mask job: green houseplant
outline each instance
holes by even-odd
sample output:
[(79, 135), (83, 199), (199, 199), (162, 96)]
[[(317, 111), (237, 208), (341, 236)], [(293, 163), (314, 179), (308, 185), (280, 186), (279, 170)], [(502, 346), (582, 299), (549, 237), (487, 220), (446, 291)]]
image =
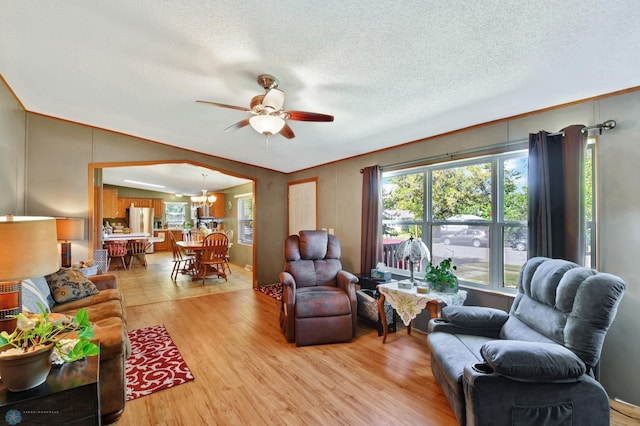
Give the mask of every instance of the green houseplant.
[(430, 262), (426, 265), (424, 280), (429, 282), (432, 290), (442, 292), (457, 292), (458, 284), (458, 280), (453, 271), (457, 270), (456, 266), (451, 264), (452, 260), (451, 258), (444, 258), (437, 266)]
[(55, 347), (61, 360), (65, 362), (71, 362), (82, 359), (86, 356), (93, 356), (99, 354), (99, 347), (90, 341), (93, 336), (93, 329), (85, 309), (80, 309), (74, 317), (58, 314), (48, 313), (39, 305), (42, 313), (31, 315), (19, 314), (15, 316), (17, 323), (16, 329), (11, 333), (3, 330), (0, 334), (0, 375), (8, 389), (12, 391), (19, 391), (29, 389), (42, 384), (46, 379), (52, 366), (51, 359), (52, 353)]

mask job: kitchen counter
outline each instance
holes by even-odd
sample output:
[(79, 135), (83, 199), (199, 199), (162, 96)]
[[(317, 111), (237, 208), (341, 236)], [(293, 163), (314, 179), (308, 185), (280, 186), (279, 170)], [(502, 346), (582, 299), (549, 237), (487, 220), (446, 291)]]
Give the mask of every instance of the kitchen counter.
[(104, 241), (130, 240), (132, 239), (143, 238), (149, 238), (151, 234), (147, 233), (115, 233), (111, 234), (108, 234), (104, 236)]

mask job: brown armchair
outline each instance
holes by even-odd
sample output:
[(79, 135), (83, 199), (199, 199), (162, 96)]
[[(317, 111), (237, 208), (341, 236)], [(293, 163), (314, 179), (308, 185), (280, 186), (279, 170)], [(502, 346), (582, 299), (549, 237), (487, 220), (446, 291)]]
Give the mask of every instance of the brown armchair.
[(296, 346), (344, 342), (352, 341), (356, 331), (357, 302), (355, 288), (358, 279), (355, 275), (342, 270), (342, 265), (339, 259), (341, 254), (340, 244), (337, 238), (326, 231), (300, 231), (299, 235), (290, 235), (284, 242), (285, 270), (279, 275), (283, 286), (283, 293), (280, 320), (281, 328), (288, 342), (296, 341)]

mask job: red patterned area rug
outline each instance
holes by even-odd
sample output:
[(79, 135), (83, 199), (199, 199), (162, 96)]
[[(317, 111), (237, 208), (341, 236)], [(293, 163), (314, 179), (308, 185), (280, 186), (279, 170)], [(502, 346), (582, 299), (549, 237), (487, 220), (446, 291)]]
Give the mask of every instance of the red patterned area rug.
[(278, 283), (274, 284), (263, 286), (258, 287), (257, 290), (264, 294), (273, 298), (277, 300), (281, 300), (282, 296), (282, 285), (281, 283)]
[(128, 335), (131, 342), (131, 355), (126, 362), (125, 373), (127, 381), (126, 402), (158, 391), (169, 388), (185, 383), (194, 379), (192, 374), (179, 351), (170, 336), (164, 325), (150, 327), (129, 331)]

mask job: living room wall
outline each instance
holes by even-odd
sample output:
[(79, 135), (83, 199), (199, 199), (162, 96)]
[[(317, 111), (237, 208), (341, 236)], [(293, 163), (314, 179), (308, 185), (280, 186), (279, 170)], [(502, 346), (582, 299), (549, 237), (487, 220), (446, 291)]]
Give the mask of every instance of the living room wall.
[[(251, 262), (257, 274), (257, 284), (262, 285), (275, 283), (284, 262), (280, 245), (274, 250), (274, 241), (283, 241), (286, 236), (286, 176), (281, 173), (115, 133), (31, 113), (24, 113), (19, 104), (4, 84), (0, 84), (0, 123), (5, 123), (0, 128), (0, 138), (2, 142), (2, 176), (0, 187), (3, 191), (0, 203), (0, 214), (10, 213), (32, 215), (83, 217), (90, 223), (88, 164), (100, 164), (138, 162), (184, 161), (252, 179), (256, 182), (255, 194), (256, 210), (255, 215), (256, 263)], [(73, 242), (74, 259), (88, 258), (90, 241)]]
[[(405, 162), (526, 139), (529, 133), (541, 130), (557, 131), (571, 124), (593, 125), (612, 118), (619, 123), (614, 130), (606, 131), (599, 137), (597, 159), (599, 167), (598, 181), (599, 193), (600, 270), (621, 276), (629, 285), (619, 309), (617, 317), (606, 338), (601, 363), (601, 381), (611, 396), (640, 405), (640, 395), (637, 386), (640, 381), (640, 371), (632, 354), (640, 353), (640, 265), (637, 259), (640, 242), (640, 227), (637, 220), (640, 215), (640, 192), (636, 189), (640, 176), (640, 123), (640, 90), (524, 116), (501, 122), (473, 128), (375, 153), (290, 174), (287, 181), (295, 181), (318, 177), (318, 220), (320, 228), (334, 228), (342, 244), (342, 259), (345, 269), (360, 273), (360, 245), (362, 176), (359, 169), (372, 165), (388, 166)], [(494, 295), (475, 292), (466, 301), (471, 304), (490, 304), (508, 310), (509, 302)]]
[(20, 215), (24, 214), (24, 178), (25, 156), (25, 136), (26, 114), (0, 77), (0, 215), (9, 214)]

